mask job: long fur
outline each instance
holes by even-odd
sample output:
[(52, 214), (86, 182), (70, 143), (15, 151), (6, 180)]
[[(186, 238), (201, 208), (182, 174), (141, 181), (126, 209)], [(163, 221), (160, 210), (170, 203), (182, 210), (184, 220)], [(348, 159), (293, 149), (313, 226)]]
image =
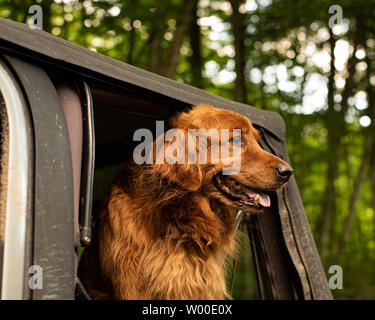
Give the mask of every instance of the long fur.
[[(234, 231), (235, 209), (230, 207), (230, 202), (212, 186), (212, 175), (223, 168), (218, 165), (207, 165), (203, 168), (198, 165), (138, 165), (129, 162), (111, 187), (97, 222), (97, 236), (93, 245), (86, 249), (80, 265), (79, 274), (86, 288), (94, 299), (223, 299), (229, 297), (226, 287), (224, 260), (226, 254), (233, 255), (236, 245)], [(198, 127), (203, 124), (196, 122), (202, 118), (207, 127), (216, 127), (227, 118), (233, 120), (231, 124), (222, 124), (226, 128), (249, 126), (246, 134), (251, 135), (255, 145), (258, 134), (247, 119), (234, 113), (207, 106), (200, 106), (173, 119), (170, 124), (176, 128)], [(259, 146), (251, 148), (254, 159), (261, 159), (251, 164), (244, 162), (246, 173), (252, 172), (258, 178), (246, 177), (246, 179), (259, 180), (261, 172), (269, 187), (275, 178), (265, 173), (267, 168), (274, 170), (274, 165), (280, 162), (280, 159), (261, 150)], [(213, 117), (204, 119), (210, 112)]]

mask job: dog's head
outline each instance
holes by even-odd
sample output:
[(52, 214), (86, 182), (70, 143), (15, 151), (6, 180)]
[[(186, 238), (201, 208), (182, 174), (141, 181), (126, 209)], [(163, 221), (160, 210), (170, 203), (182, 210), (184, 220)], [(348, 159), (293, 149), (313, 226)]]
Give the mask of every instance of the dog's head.
[(258, 143), (259, 134), (247, 118), (234, 112), (216, 108), (206, 105), (201, 105), (192, 108), (189, 112), (185, 112), (173, 118), (170, 123), (171, 127), (177, 129), (174, 140), (175, 145), (171, 152), (165, 151), (165, 155), (168, 163), (168, 154), (172, 156), (179, 152), (184, 157), (184, 162), (177, 164), (159, 164), (158, 169), (162, 175), (184, 189), (193, 192), (197, 190), (212, 200), (217, 200), (228, 206), (254, 213), (261, 211), (265, 207), (270, 207), (269, 192), (275, 191), (287, 182), (293, 172), (292, 168), (283, 160), (263, 150)]

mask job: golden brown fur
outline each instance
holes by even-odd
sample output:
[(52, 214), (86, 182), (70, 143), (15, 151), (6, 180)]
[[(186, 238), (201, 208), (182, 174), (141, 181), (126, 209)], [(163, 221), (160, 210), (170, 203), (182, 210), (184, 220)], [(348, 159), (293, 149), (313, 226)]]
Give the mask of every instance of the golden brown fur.
[[(80, 265), (80, 277), (92, 297), (96, 299), (222, 299), (228, 296), (226, 288), (223, 259), (226, 253), (232, 254), (235, 246), (234, 233), (235, 208), (257, 213), (255, 209), (237, 208), (235, 204), (216, 189), (212, 182), (213, 176), (223, 169), (224, 164), (209, 164), (161, 164), (145, 165), (127, 164), (111, 187), (104, 208), (99, 217), (97, 228), (98, 232), (97, 240), (93, 245), (86, 249)], [(245, 144), (241, 156), (241, 170), (235, 177), (240, 182), (267, 191), (276, 190), (282, 184), (275, 175), (275, 167), (283, 161), (261, 149), (257, 142), (259, 135), (248, 119), (233, 112), (202, 105), (179, 115), (170, 121), (170, 127), (185, 130), (195, 128), (214, 129), (241, 129)]]

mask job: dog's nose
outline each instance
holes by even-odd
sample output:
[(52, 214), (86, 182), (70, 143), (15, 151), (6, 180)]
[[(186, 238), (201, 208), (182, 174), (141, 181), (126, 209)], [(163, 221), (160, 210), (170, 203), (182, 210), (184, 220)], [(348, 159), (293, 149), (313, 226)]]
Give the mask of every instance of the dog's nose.
[(284, 182), (288, 181), (293, 172), (293, 170), (288, 164), (284, 163), (281, 163), (277, 165), (276, 170), (277, 175), (280, 180)]

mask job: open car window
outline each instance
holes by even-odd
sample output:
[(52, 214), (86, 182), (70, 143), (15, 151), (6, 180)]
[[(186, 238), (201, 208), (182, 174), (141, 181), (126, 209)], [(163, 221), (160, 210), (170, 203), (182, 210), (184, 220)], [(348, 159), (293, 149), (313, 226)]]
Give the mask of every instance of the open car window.
[[(208, 103), (217, 107), (235, 111), (249, 118), (260, 133), (260, 144), (264, 149), (288, 162), (289, 158), (285, 138), (285, 124), (278, 114), (227, 100), (197, 89), (130, 66), (66, 42), (43, 32), (34, 33), (22, 24), (0, 19), (0, 48), (2, 55), (2, 62), (8, 65), (16, 83), (21, 89), (20, 99), (24, 99), (29, 121), (21, 126), (27, 133), (23, 153), (29, 155), (31, 146), (35, 146), (32, 167), (32, 175), (35, 179), (32, 189), (22, 190), (31, 200), (25, 203), (24, 218), (31, 217), (32, 227), (25, 222), (25, 249), (23, 269), (16, 272), (22, 275), (22, 291), (18, 298), (29, 297), (34, 299), (53, 298), (74, 298), (74, 289), (76, 285), (77, 252), (78, 246), (90, 245), (91, 216), (95, 217), (107, 185), (111, 183), (123, 161), (132, 151), (134, 146), (133, 133), (139, 128), (155, 129), (155, 120), (164, 120), (177, 111), (202, 103)], [(275, 193), (272, 207), (261, 216), (245, 217), (243, 230), (248, 232), (254, 273), (262, 299), (330, 299), (331, 295), (306, 216), (294, 177), (285, 188)], [(32, 265), (41, 265), (44, 270), (51, 270), (45, 276), (45, 289), (38, 291), (28, 291), (25, 270)], [(8, 277), (3, 268), (9, 268), (4, 249), (2, 285)], [(70, 110), (64, 107), (64, 97), (73, 99), (69, 106), (76, 106)], [(22, 180), (27, 186), (30, 178), (27, 174)], [(68, 82), (62, 83), (56, 77), (57, 73)], [(7, 99), (3, 98), (7, 107)]]

